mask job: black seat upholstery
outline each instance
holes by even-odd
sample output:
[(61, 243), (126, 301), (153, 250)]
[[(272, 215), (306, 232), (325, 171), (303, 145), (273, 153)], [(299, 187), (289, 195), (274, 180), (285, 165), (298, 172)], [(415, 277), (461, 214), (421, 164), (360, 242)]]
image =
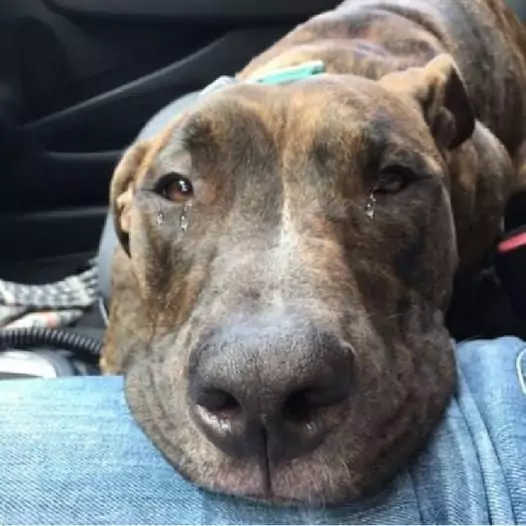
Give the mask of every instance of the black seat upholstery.
[[(103, 232), (99, 249), (98, 260), (99, 279), (102, 296), (106, 303), (109, 299), (110, 291), (110, 275), (111, 259), (117, 243), (112, 218), (108, 215)], [(158, 112), (144, 127), (138, 136), (138, 140), (145, 139), (154, 135), (165, 127), (172, 118), (176, 115), (184, 108), (191, 104), (197, 97), (199, 93), (190, 93), (178, 99)], [(507, 0), (508, 4), (514, 9), (522, 20), (526, 22), (526, 0)]]

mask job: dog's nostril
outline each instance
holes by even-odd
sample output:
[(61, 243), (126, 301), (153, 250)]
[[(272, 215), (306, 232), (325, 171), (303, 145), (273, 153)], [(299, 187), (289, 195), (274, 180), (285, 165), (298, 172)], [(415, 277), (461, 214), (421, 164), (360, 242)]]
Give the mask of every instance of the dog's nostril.
[(229, 393), (220, 389), (212, 388), (203, 390), (199, 395), (196, 403), (211, 412), (216, 413), (228, 413), (237, 411), (242, 408), (236, 398)]
[(292, 420), (299, 421), (308, 419), (314, 409), (310, 402), (309, 389), (303, 389), (290, 395), (285, 402), (284, 407), (284, 415), (287, 420)]
[(286, 419), (296, 421), (303, 421), (312, 419), (316, 412), (323, 409), (337, 404), (343, 401), (347, 396), (347, 390), (334, 387), (314, 387), (301, 389), (289, 395), (286, 400), (284, 406), (284, 415)]
[(315, 411), (322, 408), (328, 404), (325, 402), (325, 398), (318, 388), (306, 388), (290, 394), (285, 403), (285, 415), (286, 419), (295, 420), (303, 420), (310, 419)]

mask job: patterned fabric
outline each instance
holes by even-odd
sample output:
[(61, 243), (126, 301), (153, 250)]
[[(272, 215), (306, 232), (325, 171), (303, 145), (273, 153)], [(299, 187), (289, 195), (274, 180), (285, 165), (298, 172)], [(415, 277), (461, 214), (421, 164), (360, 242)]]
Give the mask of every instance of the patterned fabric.
[(5, 328), (38, 327), (47, 327), (51, 328), (67, 326), (79, 319), (89, 307), (95, 303), (98, 297), (98, 284), (96, 262), (91, 259), (88, 269), (80, 274), (71, 276), (57, 282), (43, 285), (27, 285), (0, 280), (0, 327)]

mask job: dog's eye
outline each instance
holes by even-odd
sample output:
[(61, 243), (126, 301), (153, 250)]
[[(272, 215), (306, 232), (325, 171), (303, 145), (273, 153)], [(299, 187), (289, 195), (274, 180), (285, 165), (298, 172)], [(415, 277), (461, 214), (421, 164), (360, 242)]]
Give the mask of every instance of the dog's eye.
[(374, 188), (374, 193), (397, 193), (404, 189), (409, 183), (411, 179), (411, 175), (409, 171), (401, 167), (392, 167), (385, 169), (381, 172)]
[(186, 177), (176, 173), (172, 173), (165, 176), (159, 181), (156, 190), (165, 199), (175, 202), (182, 202), (187, 200), (193, 196), (193, 186), (190, 180)]

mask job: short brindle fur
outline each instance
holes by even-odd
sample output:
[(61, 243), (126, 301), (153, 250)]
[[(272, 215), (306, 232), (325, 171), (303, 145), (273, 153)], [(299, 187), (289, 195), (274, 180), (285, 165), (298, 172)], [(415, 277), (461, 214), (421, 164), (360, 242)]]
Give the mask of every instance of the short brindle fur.
[[(238, 76), (240, 80), (311, 60), (324, 60), (328, 74), (283, 86), (236, 85), (202, 98), (154, 140), (131, 146), (115, 172), (110, 196), (121, 246), (115, 255), (111, 315), (102, 364), (105, 373), (125, 373), (127, 400), (137, 421), (170, 462), (187, 478), (211, 490), (275, 502), (336, 503), (361, 495), (393, 474), (422, 444), (442, 414), (456, 383), (451, 340), (444, 323), (456, 271), (475, 272), (500, 231), (505, 202), (526, 185), (526, 32), (500, 0), (349, 0), (335, 10), (310, 19), (252, 62)], [(158, 191), (166, 174), (182, 175), (193, 187), (186, 231), (179, 223), (186, 196)], [(372, 190), (377, 189), (374, 218), (363, 211)], [(325, 399), (313, 403), (319, 385)]]

